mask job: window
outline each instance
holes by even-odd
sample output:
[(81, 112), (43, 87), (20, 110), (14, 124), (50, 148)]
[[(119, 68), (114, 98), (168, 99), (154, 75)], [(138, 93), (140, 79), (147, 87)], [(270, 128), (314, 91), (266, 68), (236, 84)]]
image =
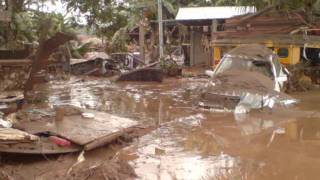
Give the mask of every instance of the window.
[(279, 48), (278, 51), (278, 53), (277, 53), (280, 58), (287, 58), (289, 54), (288, 51), (288, 49), (286, 48)]

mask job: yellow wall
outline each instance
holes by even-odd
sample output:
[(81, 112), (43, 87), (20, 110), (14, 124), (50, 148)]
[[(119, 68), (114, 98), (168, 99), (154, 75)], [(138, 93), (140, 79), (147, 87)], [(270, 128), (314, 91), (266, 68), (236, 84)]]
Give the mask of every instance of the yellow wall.
[[(266, 44), (267, 46), (268, 47), (273, 49), (274, 53), (278, 54), (280, 48), (287, 48), (288, 52), (288, 56), (286, 57), (279, 57), (280, 62), (285, 65), (290, 65), (299, 63), (300, 59), (300, 47), (290, 46), (284, 47), (286, 46), (280, 47), (274, 47), (270, 44)], [(221, 47), (214, 46), (213, 51), (213, 62), (212, 64), (216, 65), (220, 60), (221, 59), (222, 49)]]
[(211, 64), (215, 65), (218, 64), (219, 61), (221, 57), (221, 48), (217, 47), (214, 47), (213, 50), (213, 63)]

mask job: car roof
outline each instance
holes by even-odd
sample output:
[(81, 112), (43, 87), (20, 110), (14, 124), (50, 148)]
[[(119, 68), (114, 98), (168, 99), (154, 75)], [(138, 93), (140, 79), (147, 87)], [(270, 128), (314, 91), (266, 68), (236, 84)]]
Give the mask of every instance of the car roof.
[(249, 44), (247, 45), (242, 45), (233, 49), (227, 53), (227, 56), (236, 57), (240, 57), (244, 59), (252, 60), (252, 59), (260, 61), (269, 61), (269, 56), (273, 54), (272, 50), (262, 45), (258, 44)]

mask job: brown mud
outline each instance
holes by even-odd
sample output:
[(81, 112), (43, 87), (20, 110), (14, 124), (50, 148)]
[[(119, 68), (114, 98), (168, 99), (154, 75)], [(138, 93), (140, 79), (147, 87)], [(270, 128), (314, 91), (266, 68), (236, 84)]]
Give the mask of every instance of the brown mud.
[(30, 156), (2, 155), (0, 170), (0, 179), (124, 179), (287, 179), (316, 179), (319, 175), (320, 157), (318, 151), (320, 147), (320, 119), (318, 115), (320, 109), (318, 108), (320, 91), (291, 94), (302, 102), (291, 109), (258, 110), (242, 117), (236, 117), (231, 113), (217, 113), (199, 109), (196, 104), (199, 97), (199, 90), (208, 80), (200, 78), (177, 78), (165, 79), (162, 83), (130, 82), (122, 82), (116, 83), (104, 78), (73, 78), (67, 81), (55, 82), (37, 86), (30, 96), (28, 103), (24, 108), (32, 112), (35, 118), (42, 118), (43, 114), (35, 112), (34, 110), (51, 110), (54, 106), (70, 104), (78, 107), (97, 110), (137, 120), (146, 126), (139, 127), (132, 133), (126, 135), (109, 145), (84, 153), (85, 161), (76, 166), (68, 176), (68, 171), (77, 161), (79, 153), (56, 156)]

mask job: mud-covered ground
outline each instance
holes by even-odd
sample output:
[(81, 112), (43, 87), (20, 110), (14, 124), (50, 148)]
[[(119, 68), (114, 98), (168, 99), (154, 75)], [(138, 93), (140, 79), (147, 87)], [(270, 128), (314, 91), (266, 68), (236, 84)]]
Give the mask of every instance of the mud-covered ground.
[(116, 83), (104, 78), (84, 78), (74, 77), (67, 81), (55, 82), (38, 86), (34, 92), (27, 108), (32, 109), (38, 108), (49, 109), (56, 105), (70, 104), (84, 108), (94, 109), (137, 120), (147, 128), (137, 129), (135, 133), (123, 137), (109, 145), (83, 154), (86, 160), (75, 166), (79, 153), (55, 156), (30, 156), (1, 154), (0, 179), (109, 179), (196, 179), (317, 179), (320, 175), (319, 169), (320, 165), (320, 120), (319, 115), (320, 91), (291, 94), (301, 101), (297, 106), (289, 109), (282, 109), (254, 111), (244, 117), (236, 117), (231, 113), (220, 113), (199, 109), (197, 105), (199, 94), (199, 88), (206, 83), (207, 79), (203, 78), (175, 78), (167, 79), (162, 83)]

